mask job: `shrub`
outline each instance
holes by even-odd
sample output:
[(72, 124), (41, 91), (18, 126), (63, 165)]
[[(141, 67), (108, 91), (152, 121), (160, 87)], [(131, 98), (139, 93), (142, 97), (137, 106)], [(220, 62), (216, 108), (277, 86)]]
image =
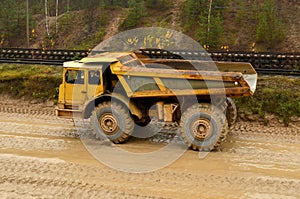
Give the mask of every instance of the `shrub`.
[(286, 77), (271, 77), (267, 78), (259, 78), (257, 90), (254, 96), (250, 97), (243, 97), (236, 100), (237, 105), (240, 113), (251, 114), (257, 114), (263, 118), (268, 114), (273, 114), (277, 116), (282, 119), (285, 125), (287, 126), (293, 116), (300, 116), (300, 86), (299, 88), (300, 80), (298, 79), (290, 79)]

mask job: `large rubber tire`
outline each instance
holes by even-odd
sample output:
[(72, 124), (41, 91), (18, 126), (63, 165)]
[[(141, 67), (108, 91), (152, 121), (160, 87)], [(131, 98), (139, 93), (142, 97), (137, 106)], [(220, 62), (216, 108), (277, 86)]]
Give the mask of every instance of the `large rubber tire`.
[(91, 120), (92, 129), (93, 129), (97, 137), (99, 137), (102, 139), (106, 139), (106, 138), (115, 143), (121, 143), (125, 141), (129, 138), (133, 131), (134, 127), (134, 123), (127, 108), (118, 103), (114, 102), (107, 101), (99, 104), (95, 109), (92, 115)]
[(228, 130), (228, 126), (225, 114), (220, 110), (210, 104), (197, 104), (190, 107), (184, 112), (181, 118), (182, 136), (187, 143), (193, 150), (206, 151), (210, 151), (214, 149), (219, 146), (222, 142), (224, 138), (224, 134), (227, 134)]
[(227, 105), (226, 112), (226, 117), (228, 122), (228, 126), (230, 127), (234, 125), (236, 123), (237, 119), (237, 108), (234, 102), (231, 98), (227, 98), (226, 101)]

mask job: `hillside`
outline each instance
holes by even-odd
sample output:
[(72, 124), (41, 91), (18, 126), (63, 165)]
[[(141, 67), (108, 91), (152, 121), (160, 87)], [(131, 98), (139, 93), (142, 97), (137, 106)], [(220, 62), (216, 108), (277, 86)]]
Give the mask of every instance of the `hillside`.
[[(30, 38), (29, 47), (35, 48), (76, 49), (88, 49), (92, 48), (102, 41), (121, 31), (139, 27), (161, 27), (168, 28), (183, 32), (196, 40), (203, 45), (209, 46), (210, 50), (219, 50), (224, 47), (230, 50), (279, 51), (284, 52), (299, 52), (300, 44), (300, 2), (296, 0), (256, 0), (252, 1), (232, 0), (213, 0), (210, 12), (209, 11), (209, 1), (177, 0), (125, 0), (121, 1), (107, 0), (98, 1), (94, 0), (84, 1), (72, 0), (60, 0), (56, 7), (54, 0), (50, 1), (41, 0), (37, 1), (29, 0), (29, 6)], [(26, 47), (26, 2), (19, 0), (14, 1), (2, 0), (2, 6), (0, 10), (0, 47)], [(210, 16), (210, 22), (208, 26), (208, 16)]]

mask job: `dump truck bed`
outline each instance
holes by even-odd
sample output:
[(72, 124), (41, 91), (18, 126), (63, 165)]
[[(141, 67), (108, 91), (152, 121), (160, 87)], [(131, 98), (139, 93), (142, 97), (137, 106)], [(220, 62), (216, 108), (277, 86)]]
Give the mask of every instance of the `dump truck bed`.
[(225, 94), (232, 97), (239, 96), (248, 96), (253, 94), (256, 87), (257, 75), (250, 63), (224, 62), (219, 62), (192, 60), (170, 59), (153, 59), (133, 53), (116, 58), (119, 61), (111, 65), (111, 70), (113, 74), (117, 75), (127, 93), (131, 98), (148, 97), (178, 96), (183, 95), (218, 95)]

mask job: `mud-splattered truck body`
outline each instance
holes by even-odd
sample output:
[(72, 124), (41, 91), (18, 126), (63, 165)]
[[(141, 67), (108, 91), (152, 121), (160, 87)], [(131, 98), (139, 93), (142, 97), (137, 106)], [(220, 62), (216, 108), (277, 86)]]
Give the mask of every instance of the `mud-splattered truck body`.
[(74, 117), (91, 118), (91, 124), (98, 135), (105, 136), (115, 143), (124, 142), (133, 132), (136, 125), (140, 129), (147, 126), (151, 120), (150, 113), (154, 111), (158, 120), (166, 122), (175, 122), (180, 124), (183, 137), (192, 148), (198, 150), (210, 150), (220, 145), (225, 138), (228, 131), (228, 125), (232, 125), (236, 119), (236, 108), (231, 98), (242, 96), (251, 96), (255, 91), (257, 78), (257, 74), (250, 63), (217, 62), (179, 59), (167, 59), (151, 58), (140, 51), (135, 52), (107, 52), (87, 57), (79, 61), (64, 62), (63, 81), (59, 88), (57, 115), (61, 117)]

